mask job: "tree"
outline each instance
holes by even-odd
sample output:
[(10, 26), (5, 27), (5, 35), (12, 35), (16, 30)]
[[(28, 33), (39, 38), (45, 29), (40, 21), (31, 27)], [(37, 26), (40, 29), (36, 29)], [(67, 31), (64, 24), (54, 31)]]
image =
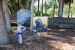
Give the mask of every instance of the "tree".
[(43, 15), (43, 0), (42, 1), (42, 17)]
[(3, 5), (2, 4), (3, 0), (0, 0), (0, 44), (7, 44), (8, 42), (8, 34), (6, 28), (5, 17), (3, 11)]
[(69, 2), (69, 7), (68, 18), (69, 16), (70, 10), (70, 6), (73, 1), (74, 0), (58, 0), (59, 2), (59, 6), (58, 17), (62, 17), (63, 13), (63, 8), (64, 4), (68, 4)]
[(69, 4), (68, 15), (68, 19), (70, 14), (71, 3), (69, 1), (68, 6)]
[(71, 3), (73, 3), (73, 0), (69, 0), (68, 5), (69, 5), (68, 14), (68, 19), (69, 17), (69, 16), (71, 12), (70, 13)]
[[(53, 18), (55, 14), (53, 13), (55, 13), (55, 9), (57, 5), (56, 2), (56, 0), (46, 0), (46, 3), (44, 3), (46, 8), (44, 9), (48, 9), (46, 10), (51, 9), (52, 9), (49, 15), (53, 15)], [(48, 12), (47, 10), (46, 14)]]
[(58, 17), (62, 17), (63, 13), (63, 0), (59, 0), (59, 8), (58, 13)]
[(40, 14), (39, 8), (40, 4), (40, 0), (38, 0), (38, 17)]
[(7, 1), (5, 0), (3, 0), (3, 9), (5, 16), (6, 24), (8, 33), (9, 32), (11, 31), (11, 26), (10, 21), (11, 23), (10, 18), (10, 12), (7, 5)]
[(8, 5), (7, 3), (9, 9), (11, 13), (11, 18), (14, 19), (16, 15), (16, 12), (20, 9), (22, 8), (30, 10), (31, 4), (31, 0), (6, 0), (8, 1)]
[(56, 0), (53, 0), (53, 16), (54, 18), (55, 8), (56, 4)]
[(7, 4), (11, 14), (11, 18), (10, 16), (11, 19), (15, 19), (16, 13), (20, 8), (20, 0), (18, 0), (16, 3), (16, 0), (7, 0), (8, 3)]
[(45, 1), (45, 17), (46, 15), (46, 0)]

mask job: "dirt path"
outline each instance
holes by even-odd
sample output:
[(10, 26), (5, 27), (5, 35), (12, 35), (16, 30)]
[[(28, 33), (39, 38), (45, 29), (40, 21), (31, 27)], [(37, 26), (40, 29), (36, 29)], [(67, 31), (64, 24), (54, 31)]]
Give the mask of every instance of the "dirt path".
[[(58, 30), (56, 29), (57, 30), (52, 29), (54, 30), (50, 29), (48, 33), (49, 34), (48, 35), (52, 35), (60, 37), (67, 38), (69, 40), (67, 41), (62, 42), (64, 41), (62, 41), (50, 38), (43, 37), (37, 38), (33, 38), (27, 37), (24, 41), (24, 46), (21, 48), (17, 47), (17, 45), (15, 44), (13, 44), (13, 47), (9, 47), (4, 50), (75, 50), (75, 43), (74, 38), (72, 41), (72, 37), (73, 39), (75, 36), (75, 31), (73, 30), (59, 29)], [(47, 35), (46, 33), (42, 33), (46, 35)]]

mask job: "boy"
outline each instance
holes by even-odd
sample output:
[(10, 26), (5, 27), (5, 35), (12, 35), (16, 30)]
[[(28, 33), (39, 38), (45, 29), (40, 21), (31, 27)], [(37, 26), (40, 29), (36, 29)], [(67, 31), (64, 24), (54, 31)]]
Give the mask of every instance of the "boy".
[(29, 10), (25, 9), (21, 9), (18, 11), (17, 12), (16, 16), (17, 14), (17, 25), (18, 25), (16, 34), (17, 36), (17, 41), (19, 44), (23, 44), (23, 34), (26, 30), (26, 28), (28, 20), (30, 20), (31, 16), (31, 12)]

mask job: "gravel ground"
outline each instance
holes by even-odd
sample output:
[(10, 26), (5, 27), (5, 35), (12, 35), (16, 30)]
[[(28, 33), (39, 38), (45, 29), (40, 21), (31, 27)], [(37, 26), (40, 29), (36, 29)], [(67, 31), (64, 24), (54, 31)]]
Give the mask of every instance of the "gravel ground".
[[(59, 40), (56, 40), (48, 38), (37, 38), (39, 39), (33, 38), (34, 39), (30, 38), (26, 38), (26, 40), (24, 40), (24, 46), (21, 48), (16, 46), (18, 45), (14, 44), (13, 45), (12, 47), (8, 47), (3, 50), (75, 50), (75, 40), (74, 42), (71, 38), (75, 36), (74, 33), (75, 35), (75, 31), (73, 30), (59, 29), (61, 30), (55, 30), (49, 29), (51, 30), (47, 33), (50, 35), (50, 34), (53, 35), (57, 36), (61, 36), (65, 38), (68, 38), (68, 41), (67, 42), (63, 42)], [(2, 50), (1, 48), (0, 50)]]
[(32, 40), (26, 41), (23, 47), (21, 48), (20, 48), (15, 45), (12, 45), (14, 46), (9, 48), (9, 47), (5, 50), (75, 50), (75, 46), (71, 45), (67, 43), (65, 43), (55, 40), (46, 40), (46, 42), (44, 38), (43, 40), (39, 39), (41, 40)]

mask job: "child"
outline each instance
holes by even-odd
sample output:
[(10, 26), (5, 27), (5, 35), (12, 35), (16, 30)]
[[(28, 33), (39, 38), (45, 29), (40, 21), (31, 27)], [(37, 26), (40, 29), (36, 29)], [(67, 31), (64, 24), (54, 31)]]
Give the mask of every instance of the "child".
[(17, 26), (18, 24), (16, 35), (17, 35), (17, 39), (18, 43), (22, 45), (23, 43), (23, 34), (26, 30), (26, 28), (28, 24), (27, 23), (31, 18), (31, 12), (29, 10), (25, 9), (21, 9), (18, 11), (17, 12), (16, 16), (17, 14)]
[(47, 30), (47, 29), (46, 25), (42, 24), (42, 22), (40, 18), (39, 18), (35, 21), (36, 24), (36, 28), (37, 32), (46, 32)]
[(25, 27), (20, 24), (19, 24), (17, 28), (16, 34), (17, 36), (17, 41), (20, 47), (21, 45), (22, 47), (23, 41), (23, 34), (26, 29)]

